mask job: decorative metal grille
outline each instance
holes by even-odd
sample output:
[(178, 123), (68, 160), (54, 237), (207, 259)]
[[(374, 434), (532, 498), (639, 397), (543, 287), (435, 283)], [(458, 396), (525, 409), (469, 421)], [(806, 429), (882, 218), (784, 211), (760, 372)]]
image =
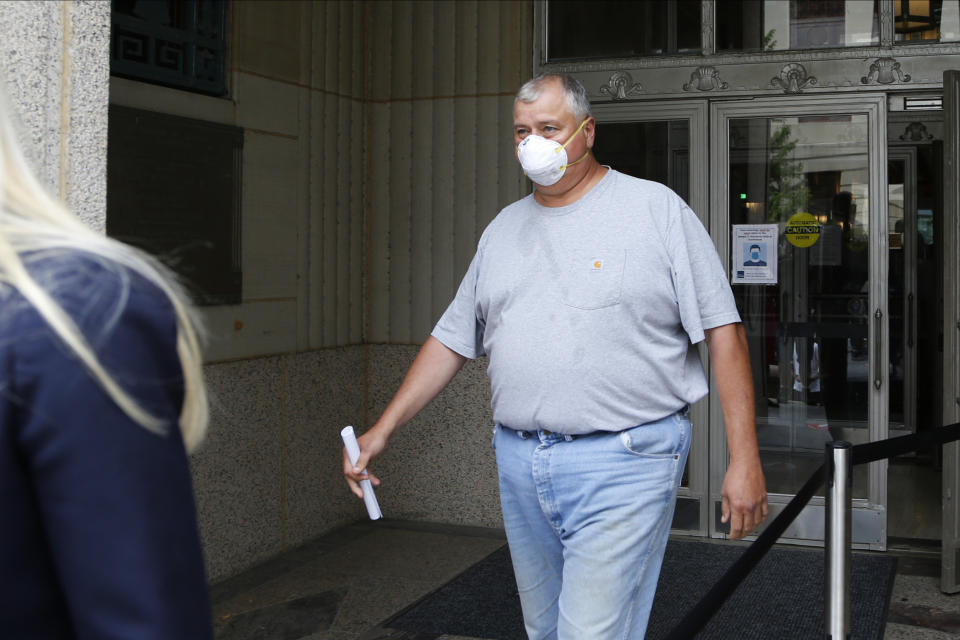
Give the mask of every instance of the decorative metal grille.
[(226, 94), (225, 71), (226, 45), (226, 0), (112, 0), (111, 48), (111, 74), (132, 79), (218, 96)]

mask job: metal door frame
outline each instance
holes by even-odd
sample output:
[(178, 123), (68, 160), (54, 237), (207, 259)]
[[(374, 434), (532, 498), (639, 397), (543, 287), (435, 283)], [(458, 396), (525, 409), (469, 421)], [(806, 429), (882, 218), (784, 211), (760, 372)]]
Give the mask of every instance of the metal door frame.
[[(673, 101), (664, 100), (653, 102), (609, 103), (592, 105), (592, 114), (598, 122), (598, 136), (603, 136), (603, 123), (622, 122), (656, 122), (686, 120), (689, 126), (689, 204), (709, 232), (708, 199), (709, 178), (708, 129), (708, 101), (701, 99), (684, 99)], [(709, 465), (709, 429), (703, 428), (709, 421), (709, 398), (705, 398), (691, 406), (690, 418), (694, 426), (691, 452), (688, 460), (689, 476), (689, 486), (679, 488), (677, 511), (681, 510), (687, 501), (687, 508), (698, 510), (698, 528), (675, 529), (676, 533), (706, 536), (709, 522), (708, 507)], [(709, 367), (702, 342), (699, 347), (704, 366)]]
[[(878, 309), (887, 318), (888, 242), (887, 170), (887, 107), (885, 94), (872, 92), (848, 96), (783, 96), (711, 103), (710, 112), (710, 203), (712, 235), (725, 268), (730, 269), (729, 172), (729, 120), (736, 118), (749, 118), (841, 114), (864, 114), (868, 116), (869, 196), (871, 202), (869, 230), (870, 255), (869, 260), (870, 277), (869, 298), (871, 316)], [(871, 463), (868, 473), (868, 498), (854, 500), (853, 527), (853, 546), (878, 550), (886, 549), (887, 462)], [(885, 439), (888, 431), (888, 388), (886, 370), (889, 340), (888, 322), (870, 322), (869, 328), (870, 358), (870, 379), (881, 381), (880, 388), (869, 384), (868, 417), (870, 440)], [(722, 412), (715, 386), (711, 386), (710, 410), (710, 497), (709, 530), (711, 537), (725, 537), (719, 522), (720, 493), (728, 457)], [(823, 544), (824, 498), (815, 497), (780, 539), (785, 542), (815, 545)], [(769, 496), (772, 519), (790, 501), (791, 495), (773, 494)]]

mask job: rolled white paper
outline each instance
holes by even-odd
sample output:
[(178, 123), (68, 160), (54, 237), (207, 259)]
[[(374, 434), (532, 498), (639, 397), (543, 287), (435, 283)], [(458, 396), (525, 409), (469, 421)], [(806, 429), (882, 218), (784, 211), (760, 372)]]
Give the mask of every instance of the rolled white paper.
[[(364, 500), (370, 519), (375, 520), (380, 519), (382, 515), (372, 484), (370, 480), (361, 480), (359, 484), (362, 490)], [(349, 458), (352, 464), (356, 464), (360, 454), (358, 443), (352, 426), (347, 426), (341, 430), (341, 436), (343, 441)], [(363, 474), (366, 475), (366, 469)]]

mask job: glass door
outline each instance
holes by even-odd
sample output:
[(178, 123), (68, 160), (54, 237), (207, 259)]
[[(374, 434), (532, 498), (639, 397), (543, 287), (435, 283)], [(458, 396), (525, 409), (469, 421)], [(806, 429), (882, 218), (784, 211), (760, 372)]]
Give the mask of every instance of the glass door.
[[(942, 144), (931, 135), (922, 140), (905, 140), (896, 133), (919, 122), (906, 120), (902, 112), (889, 120), (891, 142), (888, 147), (889, 317), (890, 437), (926, 431), (938, 426), (941, 371), (939, 337), (942, 332), (942, 320), (939, 246), (943, 220), (940, 194)], [(941, 536), (941, 452), (939, 446), (907, 453), (890, 460), (888, 468), (888, 543), (902, 547), (937, 544)]]
[[(785, 505), (823, 461), (825, 443), (841, 439), (857, 444), (887, 437), (888, 353), (887, 302), (887, 194), (880, 188), (886, 184), (886, 126), (884, 97), (860, 94), (855, 98), (776, 98), (714, 104), (711, 111), (713, 235), (727, 264), (749, 341), (756, 398), (757, 431), (773, 516)], [(854, 543), (879, 549), (885, 547), (886, 462), (854, 467)], [(719, 519), (720, 493), (727, 457), (720, 404), (711, 400), (711, 535), (724, 535)], [(815, 543), (823, 538), (824, 504), (821, 492), (783, 536), (798, 542)]]
[[(594, 153), (598, 161), (628, 175), (659, 182), (671, 188), (687, 202), (707, 226), (707, 196), (708, 154), (706, 145), (708, 112), (706, 100), (687, 100), (680, 102), (659, 101), (655, 104), (601, 104), (592, 106), (598, 122)], [(693, 442), (679, 492), (673, 524), (673, 531), (707, 536), (708, 510), (708, 429), (694, 429)], [(707, 425), (709, 412), (706, 399), (691, 408), (691, 419), (695, 425)], [(701, 358), (705, 358), (705, 351), (701, 351)]]

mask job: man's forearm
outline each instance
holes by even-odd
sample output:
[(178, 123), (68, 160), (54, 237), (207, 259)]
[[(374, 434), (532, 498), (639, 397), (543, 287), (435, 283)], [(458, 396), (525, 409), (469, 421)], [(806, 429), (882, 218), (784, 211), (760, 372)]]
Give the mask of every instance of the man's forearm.
[(730, 524), (730, 538), (740, 539), (755, 529), (767, 517), (769, 510), (756, 433), (753, 383), (744, 328), (739, 324), (730, 324), (707, 331), (707, 339), (715, 381), (723, 410), (730, 460), (721, 490), (722, 500), (722, 522)]
[(467, 359), (431, 336), (426, 341), (412, 364), (396, 394), (373, 428), (381, 431), (384, 437), (389, 438), (394, 431), (407, 423), (434, 398), (441, 392), (463, 366)]
[(731, 462), (756, 459), (759, 453), (757, 443), (755, 423), (754, 388), (745, 333), (742, 324), (729, 324), (709, 330), (707, 339), (714, 379), (722, 407)]

